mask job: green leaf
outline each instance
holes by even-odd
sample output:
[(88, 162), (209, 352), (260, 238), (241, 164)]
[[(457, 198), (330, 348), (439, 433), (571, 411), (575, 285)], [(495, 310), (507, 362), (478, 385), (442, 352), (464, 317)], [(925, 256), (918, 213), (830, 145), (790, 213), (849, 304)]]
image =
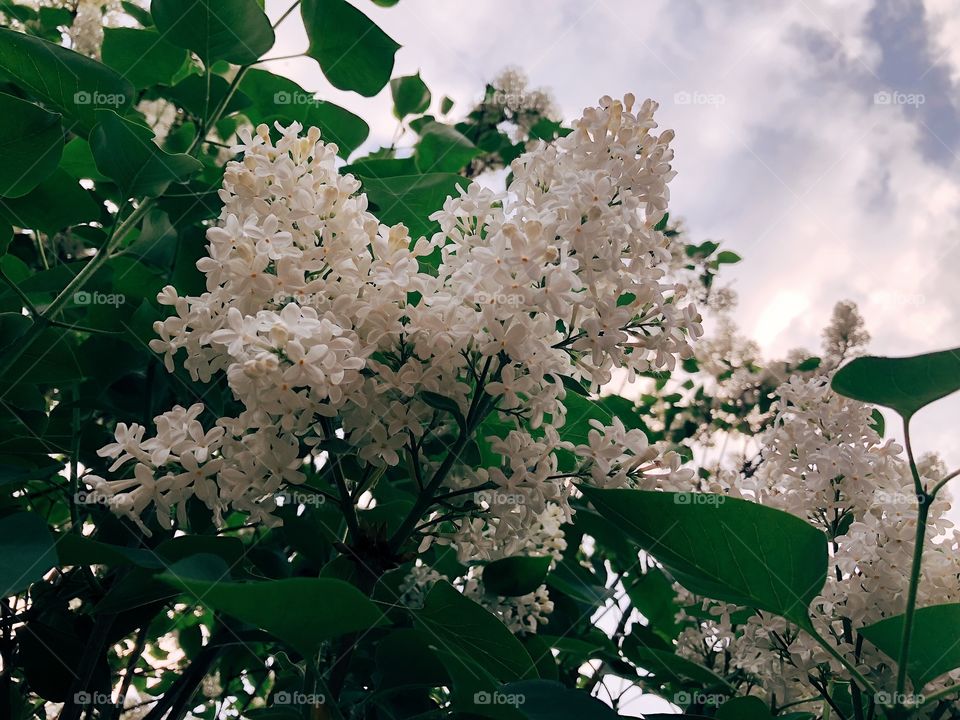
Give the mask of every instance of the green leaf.
[(315, 99), (313, 93), (308, 93), (300, 86), (287, 78), (259, 69), (252, 69), (245, 74), (239, 89), (252, 101), (253, 106), (243, 111), (254, 125), (265, 123), (272, 126), (276, 120), (285, 126), (297, 121), (305, 128), (316, 126), (321, 130), (323, 141), (336, 143), (340, 155), (346, 158), (368, 138), (369, 126), (362, 118), (333, 103)]
[(717, 720), (773, 720), (770, 710), (764, 701), (756, 697), (749, 696), (731, 699), (719, 706), (716, 715)]
[(491, 562), (484, 567), (482, 576), (484, 586), (487, 591), (500, 596), (520, 596), (533, 592), (542, 585), (552, 561), (550, 556), (535, 557), (527, 556), (514, 556)]
[(275, 38), (271, 23), (256, 0), (153, 0), (151, 7), (152, 16), (160, 33), (172, 43), (195, 52), (207, 67), (219, 60), (239, 65), (249, 65), (258, 59), (274, 45)]
[(543, 680), (524, 680), (503, 685), (498, 691), (497, 702), (506, 701), (508, 705), (511, 697), (517, 700), (516, 708), (528, 720), (615, 720), (621, 716), (598, 699), (593, 697), (585, 690), (567, 687), (558, 682)]
[(126, 565), (131, 564), (147, 568), (158, 569), (164, 566), (162, 562), (153, 552), (101, 542), (73, 532), (61, 534), (55, 542), (60, 566), (83, 565)]
[(832, 380), (832, 387), (835, 392), (850, 398), (891, 408), (906, 419), (925, 406), (960, 389), (960, 347), (948, 350), (902, 358), (867, 356), (855, 359), (837, 371)]
[(821, 358), (813, 356), (805, 359), (796, 366), (796, 370), (803, 372), (811, 371), (816, 369), (820, 366), (822, 361)]
[[(681, 628), (676, 619), (679, 610), (677, 594), (670, 580), (657, 568), (648, 568), (644, 573), (626, 582), (628, 594), (635, 608), (647, 619), (652, 630), (660, 637), (672, 641), (679, 633)], [(579, 520), (584, 511), (578, 510), (575, 519)]]
[(547, 680), (559, 680), (559, 671), (557, 661), (546, 641), (536, 634), (525, 634), (521, 639), (522, 644), (535, 664), (536, 670), (540, 678)]
[(332, 85), (338, 89), (355, 91), (364, 96), (374, 96), (387, 84), (393, 69), (395, 53), (400, 46), (364, 14), (344, 0), (304, 0), (301, 5), (301, 13), (310, 44), (306, 54), (317, 60), (324, 74)]
[(825, 535), (795, 516), (748, 501), (724, 496), (695, 493), (667, 493), (622, 489), (602, 490), (582, 485), (581, 490), (596, 509), (653, 555), (672, 573), (677, 581), (695, 594), (776, 613), (805, 628), (811, 628), (808, 607), (825, 583), (827, 567), (827, 543)]
[(735, 264), (741, 262), (742, 258), (737, 253), (730, 251), (721, 251), (716, 258), (716, 262), (719, 264)]
[(429, 122), (420, 129), (421, 138), (416, 147), (414, 156), (418, 167), (422, 172), (456, 172), (462, 169), (481, 152), (473, 143), (453, 127), (437, 122)]
[(0, 200), (0, 215), (8, 219), (15, 227), (35, 229), (52, 234), (64, 228), (100, 218), (101, 206), (94, 200), (92, 195), (62, 169), (57, 169), (54, 173), (44, 180), (26, 195), (20, 198)]
[(881, 412), (878, 409), (874, 408), (871, 413), (871, 420), (870, 425), (879, 436), (883, 437), (885, 433), (885, 419)]
[(660, 683), (676, 684), (682, 686), (691, 684), (697, 687), (712, 690), (719, 690), (725, 693), (732, 693), (733, 689), (728, 682), (712, 671), (674, 653), (645, 646), (631, 634), (624, 639), (623, 654), (635, 665), (652, 673)]
[(144, 27), (153, 27), (153, 21), (148, 9), (143, 8), (135, 3), (127, 0), (121, 0), (121, 5), (125, 11)]
[(122, 118), (110, 111), (104, 111), (99, 114), (100, 122), (91, 133), (91, 147), (98, 169), (117, 183), (125, 197), (138, 196), (157, 196), (162, 194), (170, 183), (181, 181), (202, 168), (201, 162), (185, 154), (167, 154), (154, 143), (152, 130)]
[(28, 512), (20, 512), (0, 519), (0, 589), (4, 598), (20, 592), (39, 579), (57, 563), (54, 541), (45, 521), (38, 515)]
[(159, 33), (152, 29), (116, 28), (105, 28), (101, 53), (103, 62), (131, 82), (137, 88), (144, 88), (159, 84), (170, 85), (177, 74), (189, 60), (189, 55), (186, 50), (169, 42)]
[(21, 5), (14, 3), (9, 0), (3, 0), (0, 4), (0, 13), (7, 17), (3, 19), (15, 19), (23, 23), (25, 23), (36, 19), (38, 14), (36, 9), (25, 5)]
[(557, 590), (573, 599), (587, 608), (593, 608), (601, 606), (614, 595), (614, 591), (604, 586), (601, 580), (588, 569), (576, 562), (567, 558), (560, 562), (547, 577), (546, 581), (549, 588)]
[[(209, 87), (205, 78), (199, 75), (190, 75), (162, 93), (167, 96), (193, 116), (200, 120), (208, 116), (221, 102), (228, 95), (230, 84), (223, 78), (216, 75), (211, 76)], [(226, 117), (249, 106), (251, 101), (241, 92), (235, 92), (223, 110), (222, 117)]]
[(398, 77), (390, 80), (390, 86), (394, 104), (394, 113), (397, 118), (402, 119), (408, 115), (418, 115), (424, 113), (428, 108), (431, 101), (431, 92), (418, 73), (411, 76)]
[(391, 633), (377, 643), (375, 654), (377, 667), (383, 677), (382, 682), (385, 687), (398, 687), (414, 684), (427, 686), (432, 685), (441, 686), (449, 684), (450, 680), (443, 663), (431, 647), (434, 643), (432, 638), (428, 633), (412, 628), (401, 628)]
[(375, 213), (380, 221), (388, 225), (402, 223), (406, 225), (412, 238), (431, 235), (439, 229), (437, 223), (429, 220), (428, 215), (442, 208), (447, 197), (458, 194), (458, 187), (466, 188), (469, 184), (469, 179), (458, 175), (446, 173), (434, 173), (421, 175), (401, 176), (385, 178), (359, 177), (371, 204), (371, 211)]
[(565, 375), (558, 375), (554, 377), (559, 377), (565, 389), (583, 397), (589, 397), (589, 391), (583, 386), (581, 382)]
[(135, 94), (132, 84), (103, 64), (72, 51), (41, 39), (7, 29), (0, 29), (0, 68), (17, 84), (38, 100), (62, 113), (67, 129), (86, 135), (96, 123), (96, 111), (105, 108), (121, 112), (132, 105)]
[(90, 179), (98, 181), (104, 181), (108, 179), (97, 169), (89, 143), (81, 137), (75, 137), (65, 145), (59, 167), (75, 179)]
[(520, 642), (499, 620), (478, 604), (465, 597), (446, 582), (437, 582), (429, 592), (422, 609), (413, 611), (415, 624), (429, 636), (436, 652), (444, 659), (447, 669), (455, 679), (459, 676), (504, 682), (536, 676), (533, 661)]
[(420, 396), (429, 406), (452, 415), (461, 427), (465, 427), (466, 421), (458, 404), (452, 399), (431, 391), (421, 391)]
[(13, 344), (20, 336), (24, 334), (33, 323), (29, 317), (17, 312), (5, 312), (0, 314), (0, 349), (8, 347)]
[[(909, 674), (917, 691), (929, 682), (950, 671), (960, 667), (960, 645), (945, 635), (945, 631), (960, 626), (960, 604), (943, 604), (918, 609), (915, 613), (907, 666)], [(892, 659), (898, 659), (901, 645), (904, 615), (897, 615), (858, 630), (859, 633)]]
[(371, 178), (385, 178), (416, 174), (417, 168), (413, 158), (360, 158), (348, 165), (341, 168), (341, 173)]
[(324, 578), (297, 578), (243, 583), (196, 577), (197, 558), (210, 560), (212, 568), (223, 568), (226, 575), (226, 564), (209, 556), (201, 555), (172, 565), (169, 572), (158, 575), (160, 580), (194, 597), (198, 602), (262, 629), (287, 643), (305, 655), (316, 652), (325, 640), (384, 624), (384, 618), (370, 599), (353, 586), (340, 580)]
[(64, 137), (59, 115), (49, 112), (34, 104), (4, 93), (0, 93), (0, 155), (3, 159), (0, 169), (0, 195), (8, 197), (20, 197), (30, 191), (57, 168), (64, 147)]
[(454, 100), (447, 96), (444, 96), (441, 101), (440, 109), (440, 113), (445, 115), (450, 112), (454, 106)]
[(695, 245), (691, 244), (686, 246), (685, 251), (688, 257), (703, 259), (710, 256), (715, 251), (719, 248), (719, 244), (713, 241), (706, 241), (699, 245)]

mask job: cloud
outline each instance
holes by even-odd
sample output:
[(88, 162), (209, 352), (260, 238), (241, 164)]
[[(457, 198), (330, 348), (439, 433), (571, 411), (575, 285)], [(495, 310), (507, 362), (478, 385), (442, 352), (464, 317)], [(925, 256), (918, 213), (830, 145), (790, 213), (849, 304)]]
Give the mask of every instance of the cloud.
[[(446, 3), (429, 0), (405, 0), (394, 8), (362, 7), (401, 44), (395, 75), (420, 71), (435, 96), (451, 95), (461, 112), (472, 105), (489, 79), (508, 63), (523, 67), (534, 84), (551, 87), (568, 119), (602, 95), (629, 92), (661, 101), (660, 122), (677, 130), (672, 206), (696, 239), (721, 239), (745, 259), (729, 273), (742, 299), (738, 318), (746, 333), (758, 337), (766, 353), (777, 356), (796, 346), (815, 348), (835, 301), (849, 298), (861, 304), (878, 353), (907, 354), (960, 344), (957, 294), (960, 253), (960, 176), (953, 142), (958, 119), (950, 91), (960, 82), (960, 23), (949, 0), (881, 0), (861, 3), (809, 0), (742, 3), (715, 0), (630, 3), (614, 0)], [(309, 89), (362, 114), (372, 125), (371, 146), (388, 143), (395, 130), (388, 90), (371, 100), (331, 89), (312, 60), (280, 62), (273, 70), (291, 75)], [(296, 22), (282, 25), (276, 54), (295, 52), (307, 45)], [(940, 431), (930, 430), (928, 446), (950, 440)]]

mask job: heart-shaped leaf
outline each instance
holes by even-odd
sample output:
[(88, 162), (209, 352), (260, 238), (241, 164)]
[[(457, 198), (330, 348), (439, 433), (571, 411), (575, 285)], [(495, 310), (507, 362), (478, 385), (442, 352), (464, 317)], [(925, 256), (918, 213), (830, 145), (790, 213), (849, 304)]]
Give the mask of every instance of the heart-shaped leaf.
[(550, 556), (533, 557), (529, 556), (514, 556), (491, 562), (483, 568), (483, 585), (489, 592), (503, 596), (521, 596), (535, 591), (543, 583), (552, 561)]
[(597, 510), (661, 562), (681, 584), (694, 593), (779, 614), (805, 628), (810, 628), (808, 608), (825, 583), (827, 567), (827, 542), (824, 534), (793, 515), (748, 501), (717, 495), (693, 493), (666, 493), (625, 489), (602, 490), (583, 485), (580, 489)]
[(0, 166), (0, 195), (8, 197), (19, 197), (29, 192), (57, 168), (64, 147), (64, 137), (60, 116), (34, 104), (4, 93), (0, 93), (0, 155), (4, 159)]
[(107, 66), (77, 53), (44, 40), (11, 30), (0, 28), (0, 70), (4, 71), (15, 84), (46, 105), (62, 113), (66, 129), (85, 135), (97, 124), (97, 110), (110, 109), (121, 113), (132, 104), (135, 94), (133, 85)]
[[(193, 597), (196, 601), (258, 627), (284, 641), (305, 655), (315, 652), (325, 640), (380, 625), (385, 620), (372, 601), (352, 585), (340, 580), (325, 578), (294, 578), (256, 582), (236, 582), (218, 579), (227, 575), (227, 567), (223, 560), (214, 556), (197, 555), (192, 558), (173, 564), (168, 572), (158, 575), (159, 579)], [(198, 560), (203, 560), (207, 566), (202, 573), (198, 572)]]
[[(915, 612), (907, 665), (909, 674), (918, 690), (932, 680), (960, 666), (960, 644), (944, 634), (947, 629), (960, 627), (960, 604), (945, 604), (920, 608)], [(897, 615), (860, 629), (859, 633), (892, 659), (899, 657), (903, 628), (904, 615)]]
[(195, 52), (207, 66), (220, 59), (240, 66), (253, 63), (272, 47), (275, 41), (275, 36), (269, 20), (256, 0), (152, 0), (151, 11), (157, 28), (163, 37), (172, 43)]
[(45, 521), (38, 515), (28, 512), (20, 512), (0, 519), (0, 592), (0, 596), (5, 597), (20, 592), (39, 579), (49, 570), (57, 564), (57, 556), (53, 538)]
[(324, 74), (332, 85), (338, 89), (355, 91), (364, 96), (375, 96), (388, 82), (392, 73), (395, 53), (400, 46), (363, 13), (345, 0), (304, 0), (301, 5), (301, 13), (310, 43), (307, 54), (317, 60)]
[(186, 154), (167, 154), (154, 143), (152, 130), (122, 118), (110, 111), (101, 111), (98, 115), (100, 122), (91, 133), (91, 148), (99, 171), (116, 182), (125, 196), (156, 196), (162, 194), (171, 183), (181, 181), (203, 167), (199, 161)]
[(925, 406), (960, 389), (960, 347), (949, 350), (899, 358), (868, 356), (857, 358), (838, 370), (832, 379), (832, 387), (835, 392), (850, 398), (891, 408), (907, 420)]

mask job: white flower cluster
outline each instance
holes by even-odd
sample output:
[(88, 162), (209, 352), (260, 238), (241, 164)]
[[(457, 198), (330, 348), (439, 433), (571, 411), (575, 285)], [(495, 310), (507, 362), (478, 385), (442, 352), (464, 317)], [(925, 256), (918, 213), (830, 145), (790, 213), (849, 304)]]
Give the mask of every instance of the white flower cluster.
[(71, 41), (72, 49), (81, 54), (94, 58), (99, 60), (104, 34), (104, 18), (101, 3), (97, 0), (79, 0), (76, 9), (72, 25), (68, 30), (68, 35)]
[[(857, 643), (856, 629), (904, 612), (907, 581), (910, 575), (917, 518), (917, 500), (909, 467), (901, 455), (903, 449), (892, 440), (884, 441), (874, 428), (871, 407), (837, 395), (830, 390), (828, 375), (809, 378), (794, 376), (778, 388), (774, 425), (765, 436), (760, 465), (752, 475), (729, 473), (720, 479), (729, 494), (750, 499), (793, 513), (824, 531), (830, 541), (831, 566), (823, 592), (812, 603), (813, 622), (822, 636), (836, 643), (837, 649), (881, 687), (892, 687), (893, 664), (868, 643)], [(808, 674), (818, 666), (829, 666), (835, 677), (847, 679), (843, 667), (810, 638), (784, 620), (766, 613), (752, 615), (746, 623), (735, 627), (730, 620), (736, 607), (706, 603), (716, 619), (687, 631), (680, 641), (685, 652), (694, 656), (726, 649), (734, 667), (748, 672), (760, 682), (763, 690), (781, 704), (811, 695)], [(956, 541), (942, 537), (953, 526), (946, 516), (951, 504), (943, 492), (931, 506), (918, 605), (960, 601), (960, 558)], [(929, 457), (919, 465), (928, 482), (940, 478), (944, 469)]]
[(529, 79), (520, 69), (510, 67), (503, 70), (490, 84), (493, 92), (488, 92), (485, 102), (495, 109), (507, 112), (519, 127), (526, 129), (537, 120), (541, 118), (553, 119), (558, 113), (553, 95), (546, 89), (529, 87)]
[[(401, 585), (402, 601), (410, 607), (420, 607), (433, 584), (440, 580), (450, 581), (466, 595), (497, 615), (512, 632), (535, 633), (539, 626), (546, 623), (553, 608), (546, 585), (542, 584), (532, 592), (519, 596), (499, 596), (487, 591), (483, 583), (483, 565), (472, 565), (463, 576), (452, 579), (417, 560)], [(490, 559), (499, 559), (515, 555), (548, 556), (558, 563), (567, 545), (560, 528), (566, 518), (559, 505), (551, 505), (539, 517), (520, 545), (515, 542), (503, 544), (496, 548), (496, 555)]]
[[(200, 382), (223, 372), (244, 410), (237, 416), (216, 419), (216, 436), (202, 460), (191, 443), (207, 436), (193, 426), (201, 410), (180, 422), (163, 420), (157, 438), (142, 443), (142, 429), (118, 428), (117, 445), (103, 451), (121, 464), (136, 459), (134, 478), (112, 482), (91, 478), (99, 490), (115, 494), (111, 504), (135, 517), (153, 500), (160, 516), (196, 495), (218, 516), (229, 506), (265, 519), (280, 484), (301, 481), (308, 448), (336, 440), (370, 467), (412, 466), (422, 486), (457, 494), (457, 500), (431, 505), (423, 516), (431, 534), (455, 545), (463, 559), (488, 560), (529, 548), (532, 555), (556, 544), (573, 477), (609, 486), (679, 473), (679, 460), (650, 448), (644, 436), (617, 423), (593, 428), (588, 444), (576, 447), (559, 436), (565, 419), (565, 382), (606, 383), (618, 367), (630, 374), (675, 367), (678, 358), (692, 355), (689, 339), (702, 334), (698, 312), (664, 273), (675, 248), (656, 227), (667, 207), (672, 131), (656, 134), (652, 100), (635, 108), (632, 95), (621, 102), (605, 97), (576, 123), (574, 132), (552, 144), (542, 143), (512, 163), (514, 181), (499, 195), (474, 183), (431, 217), (441, 228), (432, 238), (411, 239), (404, 225), (384, 226), (369, 212), (357, 179), (336, 172), (336, 146), (321, 143), (318, 129), (282, 128), (275, 144), (266, 125), (241, 135), (242, 159), (227, 164), (221, 195), (224, 205), (219, 226), (208, 229), (208, 255), (198, 262), (208, 289), (198, 297), (181, 297), (169, 286), (158, 297), (174, 314), (154, 327), (160, 337), (150, 342), (172, 371), (176, 354), (185, 350), (184, 366)], [(489, 451), (484, 459), (469, 460), (478, 442)], [(560, 451), (574, 463), (561, 471)], [(170, 462), (185, 472), (164, 470)]]

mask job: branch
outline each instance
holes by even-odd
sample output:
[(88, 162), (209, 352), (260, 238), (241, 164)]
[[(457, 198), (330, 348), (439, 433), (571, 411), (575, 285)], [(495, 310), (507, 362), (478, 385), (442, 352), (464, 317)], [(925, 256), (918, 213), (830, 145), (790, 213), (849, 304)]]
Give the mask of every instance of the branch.
[(927, 519), (933, 498), (923, 488), (912, 450), (909, 429), (909, 420), (904, 418), (905, 445), (911, 470), (917, 490), (918, 511), (914, 550), (901, 640), (900, 651), (898, 656), (897, 689), (898, 698), (903, 697), (906, 689), (908, 662), (922, 561), (924, 547)]

